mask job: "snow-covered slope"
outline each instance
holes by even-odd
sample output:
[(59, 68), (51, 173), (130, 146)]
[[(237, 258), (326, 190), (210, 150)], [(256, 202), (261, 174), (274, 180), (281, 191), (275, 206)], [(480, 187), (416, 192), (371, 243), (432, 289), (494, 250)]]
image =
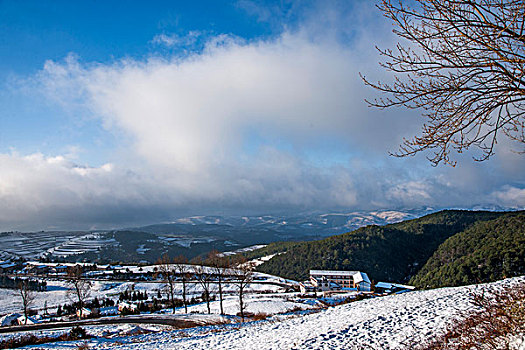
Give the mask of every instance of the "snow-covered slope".
[[(92, 339), (88, 343), (91, 348), (132, 349), (268, 349), (395, 349), (410, 348), (410, 344), (415, 344), (419, 341), (430, 338), (443, 331), (447, 324), (462, 311), (472, 307), (469, 302), (469, 292), (482, 286), (467, 286), (414, 292), (356, 302), (327, 309), (315, 314), (296, 316), (276, 322), (268, 321), (256, 322), (242, 326), (205, 327), (179, 331), (164, 331), (136, 336), (122, 337), (112, 340)], [(493, 287), (511, 284), (519, 280), (525, 281), (524, 276), (489, 284)], [(60, 349), (74, 348), (72, 343), (47, 344), (47, 348)]]

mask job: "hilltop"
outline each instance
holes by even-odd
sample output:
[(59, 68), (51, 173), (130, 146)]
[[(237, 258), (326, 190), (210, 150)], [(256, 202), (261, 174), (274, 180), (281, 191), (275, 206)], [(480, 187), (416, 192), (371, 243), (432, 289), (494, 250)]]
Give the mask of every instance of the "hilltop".
[[(449, 280), (444, 278), (431, 286), (458, 285), (479, 282), (472, 271), (474, 259), (459, 259), (463, 252), (469, 252), (470, 256), (478, 256), (480, 250), (491, 246), (490, 262), (486, 263), (486, 270), (503, 263), (504, 257), (512, 257), (504, 269), (498, 269), (499, 273), (485, 274), (482, 281), (490, 281), (522, 274), (523, 259), (516, 258), (524, 248), (524, 231), (525, 212), (502, 212), (446, 210), (416, 219), (383, 226), (370, 225), (351, 232), (317, 241), (305, 242), (278, 242), (247, 254), (251, 258), (276, 254), (257, 268), (261, 271), (297, 280), (306, 280), (309, 269), (334, 269), (366, 271), (372, 279), (413, 283), (420, 288), (429, 283), (422, 275), (432, 276), (437, 273), (439, 257), (450, 256), (442, 269), (446, 270), (449, 263), (454, 263), (457, 272), (455, 279)], [(505, 233), (503, 227), (512, 223), (512, 233)], [(461, 243), (462, 250), (455, 250), (456, 240)], [(432, 260), (428, 261), (435, 253), (439, 255)], [(499, 231), (493, 231), (493, 227), (500, 227)], [(498, 244), (500, 240), (507, 243)]]

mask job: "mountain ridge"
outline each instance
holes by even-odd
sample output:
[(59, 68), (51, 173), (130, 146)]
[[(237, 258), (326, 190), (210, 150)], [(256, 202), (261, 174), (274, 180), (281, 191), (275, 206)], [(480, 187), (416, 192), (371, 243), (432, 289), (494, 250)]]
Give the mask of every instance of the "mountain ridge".
[(500, 217), (516, 215), (519, 220), (525, 220), (525, 212), (501, 212), (446, 210), (430, 214), (420, 218), (382, 226), (371, 225), (343, 234), (312, 242), (277, 242), (247, 254), (250, 258), (284, 252), (273, 257), (258, 267), (259, 271), (278, 275), (288, 278), (302, 280), (308, 278), (308, 269), (337, 269), (366, 271), (372, 279), (402, 282), (406, 283), (413, 277), (444, 242), (451, 237), (464, 231), (476, 223), (494, 220)]

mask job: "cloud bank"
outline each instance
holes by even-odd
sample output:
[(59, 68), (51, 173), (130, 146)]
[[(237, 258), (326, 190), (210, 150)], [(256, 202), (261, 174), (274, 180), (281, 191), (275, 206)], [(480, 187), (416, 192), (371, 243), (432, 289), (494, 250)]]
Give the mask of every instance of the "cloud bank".
[[(227, 213), (386, 208), (417, 206), (467, 206), (490, 203), (514, 207), (525, 206), (523, 158), (505, 151), (488, 164), (474, 164), (466, 156), (458, 168), (432, 168), (423, 157), (400, 160), (389, 158), (386, 152), (394, 150), (403, 137), (417, 133), (421, 124), (416, 113), (404, 110), (380, 111), (369, 109), (363, 100), (374, 93), (364, 87), (358, 76), (360, 71), (377, 78), (385, 78), (385, 73), (378, 70), (373, 43), (393, 40), (384, 30), (385, 38), (372, 38), (362, 23), (357, 26), (350, 44), (341, 42), (331, 30), (322, 32), (305, 27), (270, 38), (249, 41), (224, 35), (209, 37), (203, 50), (183, 55), (153, 56), (143, 60), (123, 60), (109, 64), (82, 63), (73, 54), (62, 61), (48, 61), (40, 73), (25, 82), (62, 108), (71, 109), (72, 113), (89, 114), (120, 142), (112, 160), (101, 166), (80, 166), (64, 155), (0, 153), (0, 223), (3, 228), (73, 228), (105, 227), (164, 220), (190, 213)], [(162, 34), (152, 39), (155, 44), (178, 45), (183, 38)]]

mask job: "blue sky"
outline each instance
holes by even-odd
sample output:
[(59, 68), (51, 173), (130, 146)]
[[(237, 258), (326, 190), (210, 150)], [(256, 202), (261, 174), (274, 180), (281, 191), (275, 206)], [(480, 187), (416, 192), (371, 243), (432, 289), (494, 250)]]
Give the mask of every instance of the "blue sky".
[(335, 210), (339, 211), (427, 206), (442, 207), (471, 207), (476, 205), (525, 206), (524, 162), (507, 140), (500, 140), (497, 156), (484, 163), (472, 162), (473, 153), (455, 155), (460, 162), (456, 169), (447, 166), (431, 167), (424, 154), (406, 159), (389, 158), (403, 138), (416, 135), (422, 124), (419, 111), (396, 109), (381, 111), (368, 108), (364, 100), (377, 94), (364, 86), (357, 73), (385, 81), (393, 77), (378, 67), (379, 58), (374, 46), (391, 47), (398, 41), (372, 1), (239, 1), (51, 1), (0, 1), (0, 204), (0, 230), (113, 227), (170, 220), (181, 215), (224, 213), (235, 214)]
[[(64, 144), (79, 143), (89, 145), (87, 159), (97, 164), (104, 160), (99, 156), (108, 147), (114, 146), (110, 135), (102, 135), (97, 125), (83, 121), (78, 129), (78, 123), (70, 127), (71, 120), (62, 111), (48, 105), (43, 96), (28, 95), (19, 92), (11, 93), (13, 81), (37, 74), (47, 60), (61, 60), (69, 54), (76, 54), (81, 62), (92, 63), (109, 63), (122, 59), (144, 59), (152, 55), (173, 54), (183, 54), (188, 47), (166, 47), (153, 42), (156, 35), (183, 36), (193, 31), (202, 32), (203, 37), (224, 33), (250, 39), (274, 35), (275, 29), (272, 24), (259, 21), (247, 13), (242, 3), (214, 1), (156, 1), (146, 6), (140, 1), (1, 1), (0, 6), (0, 79), (7, 87), (1, 92), (2, 128), (0, 135), (0, 147), (4, 152), (13, 147), (25, 153), (37, 150), (47, 153), (65, 152)], [(93, 134), (104, 141), (92, 144)]]

